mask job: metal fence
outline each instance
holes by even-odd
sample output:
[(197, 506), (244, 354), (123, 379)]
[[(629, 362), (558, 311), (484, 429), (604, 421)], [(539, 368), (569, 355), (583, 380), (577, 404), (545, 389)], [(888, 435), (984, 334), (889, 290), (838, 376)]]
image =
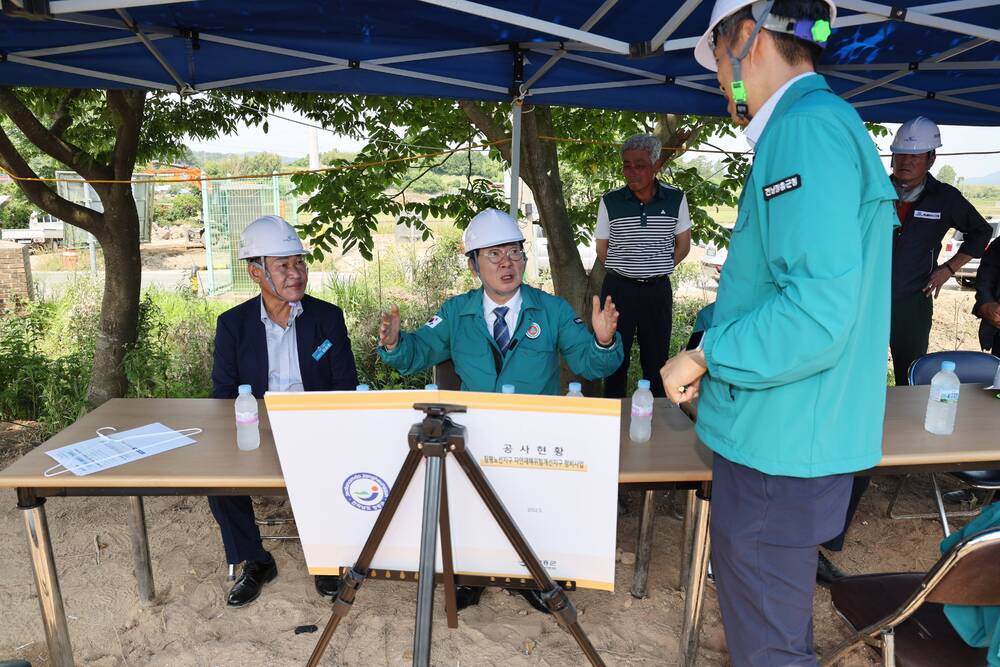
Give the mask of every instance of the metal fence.
[[(96, 192), (90, 184), (83, 181), (81, 176), (71, 171), (55, 171), (57, 194), (65, 199), (90, 209), (103, 212), (103, 205)], [(140, 242), (146, 243), (150, 242), (153, 208), (153, 183), (147, 182), (154, 178), (152, 174), (132, 174), (132, 192), (136, 203), (140, 228)], [(88, 245), (93, 239), (89, 233), (68, 223), (64, 223), (64, 245), (69, 248), (80, 248)]]
[(207, 271), (204, 285), (208, 294), (250, 294), (258, 290), (247, 274), (244, 261), (237, 259), (241, 232), (256, 218), (265, 215), (279, 215), (293, 224), (297, 223), (298, 206), (296, 197), (292, 193), (295, 187), (286, 175), (260, 178), (201, 182), (202, 204), (202, 215), (205, 225), (204, 241), (206, 250)]

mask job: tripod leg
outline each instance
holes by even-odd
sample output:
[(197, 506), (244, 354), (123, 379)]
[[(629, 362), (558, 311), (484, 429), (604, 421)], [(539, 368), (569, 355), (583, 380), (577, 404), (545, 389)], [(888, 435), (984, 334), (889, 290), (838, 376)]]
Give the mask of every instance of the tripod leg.
[(431, 644), (433, 608), (433, 595), (435, 584), (436, 556), (442, 487), (441, 482), (444, 458), (440, 456), (426, 457), (424, 490), (416, 616), (413, 653), (413, 666), (418, 667), (428, 667), (429, 663)]
[(440, 540), (442, 552), (443, 570), (442, 579), (445, 598), (445, 605), (448, 627), (452, 629), (458, 629), (457, 605), (455, 580), (449, 516), (446, 469), (446, 464), (441, 471)]
[(464, 448), (452, 452), (456, 459), (492, 515), (542, 591), (541, 596), (559, 625), (570, 633), (592, 665), (603, 667), (604, 662), (577, 621), (576, 609), (562, 588), (557, 585), (540, 563), (537, 556), (516, 525), (468, 449)]
[(350, 610), (358, 589), (367, 576), (371, 563), (399, 505), (402, 500), (422, 457), (421, 453), (411, 449), (401, 467), (385, 503), (353, 568), (347, 571), (343, 577), (337, 595), (334, 600), (331, 616), (307, 663), (307, 667), (316, 667), (341, 620)]

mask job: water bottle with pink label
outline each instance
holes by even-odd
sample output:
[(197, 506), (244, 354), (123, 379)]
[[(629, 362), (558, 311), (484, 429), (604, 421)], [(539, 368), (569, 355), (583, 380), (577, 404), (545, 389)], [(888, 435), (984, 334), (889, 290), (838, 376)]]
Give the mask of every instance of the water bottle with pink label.
[(639, 379), (637, 388), (632, 397), (631, 402), (630, 439), (636, 443), (643, 443), (649, 441), (651, 434), (651, 424), (653, 404), (653, 396), (650, 390), (650, 382), (646, 379)]
[(238, 396), (235, 402), (235, 413), (237, 436), (237, 445), (240, 450), (247, 451), (258, 448), (260, 441), (259, 429), (258, 406), (256, 398), (252, 395), (252, 387), (248, 384), (243, 384), (238, 387)]

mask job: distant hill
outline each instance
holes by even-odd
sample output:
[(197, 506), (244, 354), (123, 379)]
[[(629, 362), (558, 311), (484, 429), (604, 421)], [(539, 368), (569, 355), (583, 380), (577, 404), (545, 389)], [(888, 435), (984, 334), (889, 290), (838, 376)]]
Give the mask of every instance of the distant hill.
[(964, 179), (964, 184), (971, 185), (1000, 185), (1000, 170), (987, 175)]
[[(263, 151), (249, 151), (242, 153), (225, 153), (193, 150), (191, 153), (194, 159), (195, 165), (202, 166), (207, 162), (224, 160), (230, 158), (237, 159), (245, 155), (255, 155)], [(289, 164), (301, 158), (298, 157), (291, 157), (282, 155), (280, 156), (282, 164)]]

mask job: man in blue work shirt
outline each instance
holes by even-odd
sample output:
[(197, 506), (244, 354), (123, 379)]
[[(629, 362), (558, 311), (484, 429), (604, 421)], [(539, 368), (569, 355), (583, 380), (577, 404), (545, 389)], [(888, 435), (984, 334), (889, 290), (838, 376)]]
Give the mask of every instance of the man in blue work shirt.
[[(234, 399), (240, 384), (250, 385), (252, 393), (258, 400), (267, 391), (314, 391), (355, 389), (357, 382), (356, 367), (342, 311), (337, 306), (304, 294), (309, 274), (302, 244), (294, 228), (279, 216), (264, 216), (251, 223), (242, 233), (238, 257), (247, 261), (248, 276), (260, 287), (261, 294), (222, 313), (218, 318), (212, 374), (212, 398)], [(208, 499), (211, 510), (219, 525), (228, 563), (232, 565), (243, 563), (242, 571), (226, 599), (228, 607), (244, 606), (258, 597), (263, 586), (277, 576), (276, 562), (263, 547), (249, 496), (215, 496)], [(315, 577), (315, 587), (322, 596), (333, 597), (339, 585), (339, 577), (326, 575)]]
[[(516, 393), (559, 395), (560, 353), (574, 373), (591, 380), (606, 377), (621, 364), (623, 357), (621, 340), (617, 330), (618, 314), (610, 296), (602, 308), (598, 296), (592, 297), (592, 334), (566, 300), (522, 283), (526, 257), (523, 248), (524, 238), (514, 218), (496, 209), (485, 209), (471, 220), (464, 234), (464, 246), (470, 271), (482, 281), (482, 287), (448, 299), (428, 322), (414, 332), (401, 332), (398, 306), (393, 305), (388, 313), (383, 313), (379, 339), (379, 354), (383, 361), (406, 376), (451, 359), (464, 391), (499, 392), (504, 384), (514, 385)], [(482, 588), (460, 587), (458, 594), (459, 609), (478, 602)], [(520, 591), (539, 611), (548, 611), (534, 591)]]
[(824, 0), (717, 0), (709, 27), (694, 51), (700, 64), (715, 71), (734, 118), (749, 121), (745, 133), (756, 154), (740, 198), (739, 211), (710, 324), (697, 350), (685, 351), (668, 361), (661, 372), (668, 397), (681, 403), (700, 395), (696, 433), (714, 452), (711, 524), (712, 561), (729, 653), (734, 665), (816, 665), (811, 626), (818, 546), (841, 531), (852, 485), (852, 472), (869, 468), (880, 462), (890, 310), (889, 282), (895, 193), (859, 116), (814, 70), (837, 9)]

